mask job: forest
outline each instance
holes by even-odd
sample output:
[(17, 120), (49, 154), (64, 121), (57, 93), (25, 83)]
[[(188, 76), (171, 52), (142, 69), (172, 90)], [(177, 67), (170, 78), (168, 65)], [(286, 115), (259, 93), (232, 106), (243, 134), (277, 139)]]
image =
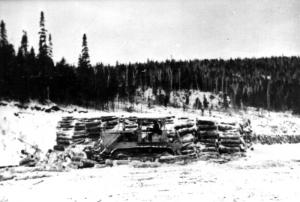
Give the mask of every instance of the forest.
[(193, 89), (218, 93), (229, 96), (233, 107), (248, 106), (259, 107), (271, 110), (292, 110), (296, 113), (300, 113), (300, 57), (296, 56), (290, 57), (281, 56), (277, 57), (233, 59), (226, 60), (220, 59), (186, 60), (182, 61), (168, 60), (161, 62), (149, 60), (143, 63), (137, 63), (106, 65), (99, 63), (91, 66), (87, 39), (87, 35), (83, 33), (82, 42), (82, 50), (79, 57), (77, 66), (68, 64), (64, 58), (55, 63), (52, 58), (52, 48), (53, 44), (51, 35), (46, 28), (44, 12), (40, 13), (39, 47), (37, 51), (29, 47), (28, 37), (25, 30), (20, 39), (20, 46), (15, 49), (8, 39), (5, 21), (1, 21), (0, 34), (0, 98), (18, 100), (25, 103), (31, 99), (36, 99), (42, 102), (49, 100), (56, 103), (71, 104), (90, 106), (102, 106), (116, 99), (125, 101), (134, 102), (135, 93), (137, 89), (153, 88), (156, 93), (158, 89), (162, 89), (167, 93), (166, 98), (173, 90), (188, 90)]

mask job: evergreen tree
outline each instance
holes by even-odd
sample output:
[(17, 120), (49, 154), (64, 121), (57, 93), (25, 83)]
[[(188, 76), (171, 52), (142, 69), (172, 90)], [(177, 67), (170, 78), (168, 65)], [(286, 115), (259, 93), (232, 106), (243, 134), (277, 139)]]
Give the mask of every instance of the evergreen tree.
[(84, 34), (82, 40), (82, 49), (81, 53), (79, 57), (78, 67), (81, 68), (89, 68), (91, 65), (90, 64), (89, 51), (87, 43), (87, 39), (86, 34)]
[(53, 49), (52, 38), (51, 34), (49, 34), (48, 39), (49, 46), (48, 47), (48, 55), (51, 59), (53, 56)]
[(15, 59), (15, 52), (12, 44), (9, 43), (7, 39), (7, 33), (6, 26), (4, 22), (5, 21), (1, 21), (0, 26), (0, 90), (0, 96), (5, 96), (12, 97), (13, 93), (11, 88), (11, 79), (14, 75), (13, 74), (12, 67), (14, 67)]
[(45, 20), (44, 13), (45, 12), (41, 11), (40, 16), (40, 23), (39, 40), (39, 57), (43, 57), (47, 56), (47, 40), (46, 42), (47, 38), (47, 31), (45, 27)]
[(14, 98), (19, 100), (22, 101), (26, 101), (28, 98), (28, 66), (27, 62), (28, 50), (28, 41), (27, 34), (24, 30), (22, 35), (21, 42), (16, 59), (16, 64), (12, 68), (12, 74), (13, 76), (11, 80), (12, 82), (12, 90), (14, 93)]
[(7, 37), (7, 33), (5, 24), (3, 20), (1, 20), (0, 27), (0, 46), (3, 46), (8, 44)]
[(50, 100), (51, 98), (52, 93), (50, 93), (56, 89), (52, 89), (53, 83), (53, 70), (54, 64), (48, 53), (47, 36), (47, 31), (45, 27), (45, 19), (43, 11), (42, 11), (40, 15), (40, 23), (39, 42), (39, 46), (38, 63), (39, 71), (38, 76), (36, 80), (36, 85), (39, 86), (39, 98), (41, 101)]
[(86, 103), (90, 101), (96, 97), (96, 93), (94, 92), (95, 86), (95, 80), (94, 78), (95, 74), (90, 64), (89, 53), (87, 43), (87, 39), (86, 34), (84, 34), (82, 40), (82, 49), (81, 53), (79, 57), (77, 73), (78, 75), (80, 94), (80, 99), (83, 103), (82, 104)]
[(19, 48), (18, 55), (21, 55), (25, 57), (28, 53), (28, 41), (27, 32), (25, 31), (23, 31), (23, 35), (21, 41), (21, 46)]

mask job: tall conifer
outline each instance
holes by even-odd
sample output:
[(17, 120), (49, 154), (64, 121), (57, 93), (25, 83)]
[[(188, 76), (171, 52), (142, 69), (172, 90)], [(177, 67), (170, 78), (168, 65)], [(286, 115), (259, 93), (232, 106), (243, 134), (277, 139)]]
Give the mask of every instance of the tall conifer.
[(42, 11), (40, 15), (40, 23), (39, 40), (39, 57), (43, 57), (47, 56), (47, 31), (45, 27), (45, 21), (44, 12)]

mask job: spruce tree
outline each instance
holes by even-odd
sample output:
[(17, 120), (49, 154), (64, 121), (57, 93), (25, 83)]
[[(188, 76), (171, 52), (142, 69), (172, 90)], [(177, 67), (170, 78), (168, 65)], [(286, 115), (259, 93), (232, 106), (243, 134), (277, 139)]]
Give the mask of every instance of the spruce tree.
[(87, 44), (87, 39), (86, 34), (83, 35), (82, 44), (82, 49), (81, 53), (79, 57), (78, 67), (81, 68), (89, 68), (91, 65), (90, 66), (89, 50)]
[(28, 52), (28, 39), (26, 31), (23, 31), (23, 36), (22, 34), (21, 42), (16, 59), (16, 63), (12, 68), (12, 75), (14, 75), (12, 78), (12, 89), (14, 93), (14, 98), (15, 98), (21, 101), (25, 101), (28, 99), (28, 95), (29, 79), (28, 81), (29, 75), (29, 66), (27, 62)]
[(21, 41), (21, 46), (19, 48), (18, 55), (26, 56), (28, 53), (28, 41), (27, 32), (25, 31), (23, 31), (23, 35)]
[(49, 55), (48, 51), (49, 51), (47, 43), (47, 31), (45, 27), (45, 19), (43, 11), (42, 11), (40, 15), (40, 22), (39, 43), (39, 49), (38, 60), (39, 74), (37, 82), (39, 87), (40, 99), (41, 101), (50, 100), (51, 96), (51, 90), (55, 91), (56, 90), (52, 88), (53, 84), (53, 77), (54, 65), (53, 61)]
[(47, 40), (46, 42), (47, 38), (47, 31), (45, 27), (45, 19), (43, 11), (42, 11), (40, 15), (40, 23), (39, 40), (39, 57), (43, 57), (47, 56)]
[(7, 39), (7, 33), (6, 26), (3, 20), (0, 23), (0, 90), (0, 97), (3, 96), (8, 96), (13, 95), (12, 89), (10, 87), (12, 78), (14, 77), (12, 69), (15, 65), (15, 52), (12, 44), (9, 43)]
[(93, 91), (94, 87), (95, 89), (94, 82), (94, 77), (95, 75), (93, 69), (91, 68), (87, 43), (87, 39), (86, 34), (84, 34), (82, 40), (82, 49), (81, 53), (79, 57), (77, 73), (78, 73), (79, 87), (80, 91), (79, 95), (82, 102), (87, 102), (91, 101), (92, 98), (95, 98), (95, 94)]
[(53, 49), (52, 38), (51, 34), (49, 34), (48, 39), (49, 46), (48, 47), (48, 55), (51, 59), (53, 56)]
[(0, 27), (0, 46), (3, 46), (8, 44), (7, 37), (7, 33), (5, 24), (3, 20), (1, 20)]

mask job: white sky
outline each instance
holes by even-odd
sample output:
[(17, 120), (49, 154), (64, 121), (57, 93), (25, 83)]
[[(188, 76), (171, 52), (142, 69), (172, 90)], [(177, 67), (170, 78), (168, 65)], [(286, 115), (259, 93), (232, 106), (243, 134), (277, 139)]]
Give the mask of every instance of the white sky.
[(37, 52), (38, 41), (39, 21), (40, 11), (45, 11), (46, 27), (52, 35), (54, 58), (57, 62), (63, 55), (68, 62), (76, 64), (80, 53), (83, 33), (87, 34), (89, 48), (92, 63), (101, 62), (114, 64), (117, 60), (123, 62), (147, 61), (147, 59), (162, 60), (169, 58), (178, 59), (248, 57), (255, 57), (277, 55), (300, 55), (300, 0), (295, 0), (106, 0), (74, 1), (70, 0), (60, 1), (40, 1), (36, 0), (26, 1), (0, 1), (0, 19), (4, 20), (7, 26), (9, 40), (17, 47), (19, 46), (23, 29), (28, 32), (30, 45), (34, 46)]

